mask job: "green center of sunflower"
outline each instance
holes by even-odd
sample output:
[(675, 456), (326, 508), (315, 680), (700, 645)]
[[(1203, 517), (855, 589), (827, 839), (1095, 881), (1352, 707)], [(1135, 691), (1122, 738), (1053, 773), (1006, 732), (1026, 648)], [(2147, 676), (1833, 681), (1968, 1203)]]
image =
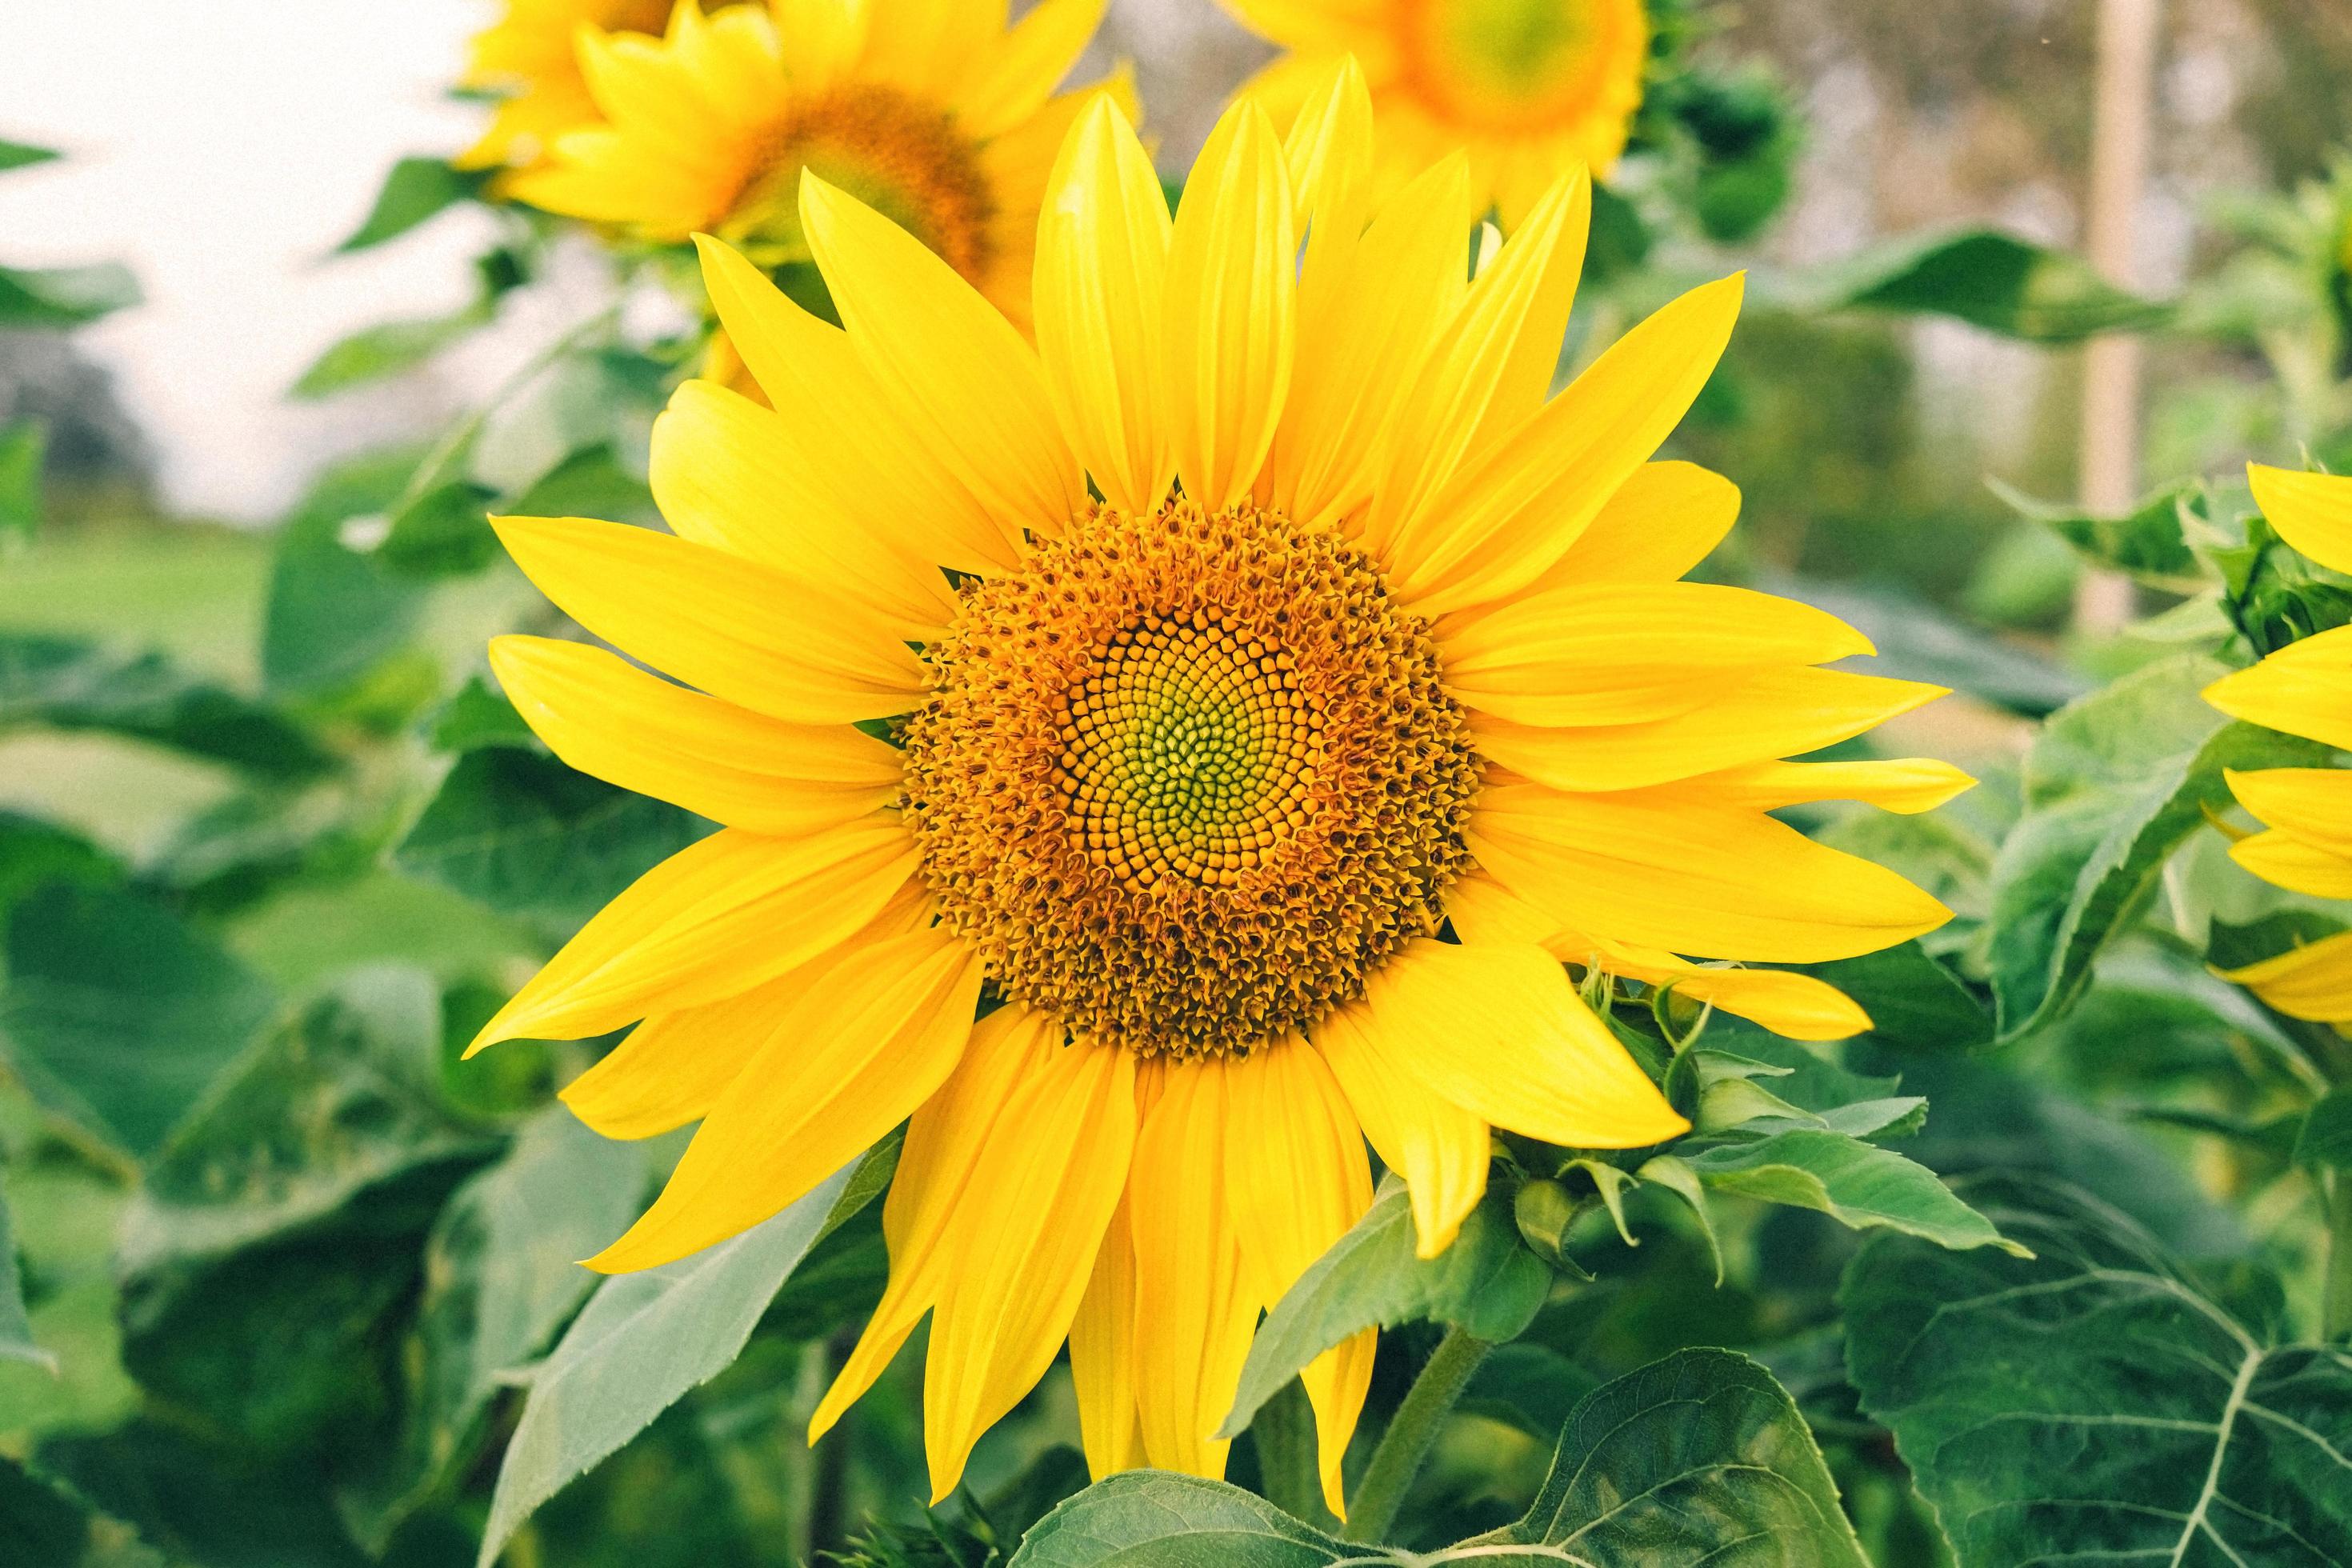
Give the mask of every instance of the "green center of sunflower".
[(808, 170), (896, 222), (976, 284), (992, 258), (991, 226), (996, 207), (975, 146), (945, 111), (893, 88), (859, 83), (798, 106), (755, 157), (719, 236), (774, 259), (805, 259), (809, 253), (799, 218), (798, 197), (801, 171)]
[(1297, 531), (1286, 518), (1244, 507), (1212, 516), (1181, 502), (1146, 517), (1101, 509), (1037, 550), (1023, 571), (969, 585), (950, 634), (927, 650), (935, 695), (905, 722), (907, 813), (946, 923), (982, 950), (1002, 992), (1058, 1014), (1078, 1034), (1179, 1058), (1240, 1050), (1305, 1026), (1361, 991), (1365, 976), (1406, 941), (1436, 929), (1443, 896), (1465, 860), (1460, 832), (1479, 778), (1460, 711), (1444, 692), (1427, 626), (1395, 606), (1370, 561), (1332, 533)]
[(1601, 67), (1614, 30), (1641, 22), (1640, 0), (1399, 0), (1406, 63), (1433, 108), (1456, 121), (1496, 129), (1534, 129), (1586, 110), (1594, 96), (1593, 77)]

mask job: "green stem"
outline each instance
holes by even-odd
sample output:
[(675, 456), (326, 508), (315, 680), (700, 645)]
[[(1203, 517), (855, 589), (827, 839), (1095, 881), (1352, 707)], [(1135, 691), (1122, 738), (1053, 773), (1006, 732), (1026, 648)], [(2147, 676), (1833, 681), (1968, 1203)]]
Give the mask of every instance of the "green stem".
[(2322, 1336), (2330, 1342), (2352, 1336), (2352, 1171), (2337, 1169), (2328, 1173), (2328, 1249), (2324, 1283)]
[(1456, 1327), (1451, 1328), (1421, 1372), (1376, 1447), (1360, 1480), (1341, 1537), (1351, 1543), (1377, 1543), (1386, 1540), (1409, 1489), (1444, 1421), (1493, 1346)]

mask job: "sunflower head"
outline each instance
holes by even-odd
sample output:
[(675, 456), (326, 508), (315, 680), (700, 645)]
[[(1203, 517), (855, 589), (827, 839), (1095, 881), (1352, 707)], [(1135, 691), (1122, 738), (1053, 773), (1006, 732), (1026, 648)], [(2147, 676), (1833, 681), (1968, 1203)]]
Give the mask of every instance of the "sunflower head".
[(583, 26), (605, 32), (660, 35), (671, 13), (671, 0), (504, 0), (503, 15), (472, 39), (461, 87), (499, 96), (490, 124), (476, 145), (456, 160), (461, 167), (482, 168), (530, 161), (544, 153), (560, 134), (599, 118), (581, 71), (574, 45)]
[[(818, 321), (725, 243), (702, 245), (710, 299), (766, 403), (688, 382), (656, 425), (648, 477), (675, 535), (583, 520), (500, 520), (517, 561), (579, 623), (669, 679), (583, 645), (506, 638), (493, 661), (521, 711), (565, 760), (723, 824), (614, 900), (494, 1017), (479, 1041), (636, 1029), (563, 1096), (591, 1125), (633, 1137), (702, 1122), (659, 1200), (594, 1266), (620, 1270), (662, 1264), (766, 1219), (904, 1121), (907, 1137), (886, 1213), (891, 1285), (815, 1422), (828, 1426), (930, 1314), (924, 1417), (936, 1489), (952, 1489), (977, 1434), (1026, 1394), (1068, 1340), (1089, 1462), (1213, 1473), (1254, 1324), (1370, 1205), (1368, 1143), (1408, 1183), (1423, 1255), (1445, 1248), (1484, 1194), (1494, 1128), (1568, 1148), (1648, 1148), (1689, 1127), (1581, 997), (1570, 971), (1678, 991), (1809, 1039), (1866, 1027), (1854, 1004), (1812, 975), (1746, 966), (1852, 957), (1933, 929), (1949, 911), (1891, 871), (1807, 839), (1770, 814), (1829, 798), (1927, 810), (1968, 783), (1932, 761), (1790, 763), (1937, 694), (1935, 689), (1829, 668), (1870, 645), (1819, 609), (1738, 588), (1681, 582), (1734, 521), (1728, 482), (1654, 455), (1706, 381), (1737, 315), (1736, 278), (1671, 303), (1553, 393), (1591, 200), (1580, 171), (1553, 181), (1475, 278), (1465, 267), (1471, 170), (1457, 153), (1379, 195), (1370, 92), (1352, 66), (1328, 73), (1284, 135), (1247, 100), (1209, 138), (1175, 215), (1126, 114), (1098, 97), (1063, 142), (1037, 215), (1034, 344), (922, 239), (814, 173), (801, 178), (796, 216), (843, 325)], [(1307, 1368), (1328, 1500), (1371, 1373), (1369, 1333)]]

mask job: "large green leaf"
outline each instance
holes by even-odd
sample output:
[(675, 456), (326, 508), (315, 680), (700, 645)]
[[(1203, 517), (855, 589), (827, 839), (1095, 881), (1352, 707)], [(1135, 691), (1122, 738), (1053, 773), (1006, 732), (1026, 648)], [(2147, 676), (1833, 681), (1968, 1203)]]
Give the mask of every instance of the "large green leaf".
[(394, 507), (415, 465), (415, 453), (395, 450), (367, 454), (329, 468), (287, 520), (273, 563), (262, 640), (262, 666), (266, 686), (272, 691), (314, 698), (350, 686), (409, 643), (425, 604), (425, 586), (391, 572), (371, 553), (352, 547), (345, 539), (346, 525)]
[(38, 531), (44, 510), (42, 473), (47, 427), (38, 420), (24, 419), (0, 426), (0, 546), (14, 539), (20, 542), (30, 539)]
[(1777, 1204), (1818, 1210), (1857, 1230), (1885, 1226), (1957, 1248), (1992, 1247), (2017, 1251), (1985, 1217), (1955, 1195), (1933, 1172), (1903, 1155), (1841, 1131), (1800, 1127), (1748, 1142), (1728, 1143), (1678, 1155), (1706, 1186)]
[(412, 229), (449, 206), (477, 195), (487, 181), (488, 171), (459, 170), (439, 158), (413, 156), (401, 158), (391, 168), (366, 217), (356, 230), (336, 247), (337, 254), (351, 253), (377, 246)]
[(2186, 656), (2147, 667), (2068, 707), (2052, 719), (2033, 744), (2024, 765), (2025, 815), (2000, 852), (1993, 871), (1992, 977), (2003, 1037), (2014, 1038), (2048, 1020), (2079, 996), (2100, 949), (2139, 911), (2172, 851), (2230, 798), (2222, 771), (2309, 763), (2318, 755), (2313, 744), (2229, 720), (2203, 700), (2200, 689), (2225, 671), (2202, 657)]
[(1808, 291), (1816, 305), (1949, 316), (2000, 334), (2045, 343), (2068, 343), (2103, 332), (2149, 330), (2168, 319), (2170, 307), (2135, 296), (2105, 282), (2083, 258), (1996, 231), (1977, 229), (1910, 237), (1891, 241), (1818, 274)]
[(390, 531), (374, 553), (386, 566), (411, 577), (431, 578), (469, 574), (479, 572), (499, 555), (499, 547), (488, 521), (488, 508), (496, 492), (469, 481), (455, 479), (426, 490), (393, 515)]
[(1513, 1210), (1516, 1191), (1505, 1181), (1493, 1182), (1478, 1207), (1468, 1216), (1453, 1244), (1434, 1259), (1419, 1259), (1407, 1189), (1392, 1173), (1384, 1179), (1368, 1213), (1297, 1281), (1268, 1315), (1253, 1342), (1222, 1436), (1238, 1436), (1259, 1409), (1319, 1354), (1365, 1329), (1419, 1320), (1443, 1321), (1491, 1343), (1514, 1339), (1539, 1310), (1553, 1280), (1552, 1270), (1522, 1245)]
[(141, 290), (131, 272), (119, 264), (108, 263), (82, 267), (28, 270), (0, 267), (0, 328), (68, 328), (85, 324), (113, 311), (141, 302)]
[(1373, 1563), (1397, 1561), (1385, 1552), (1345, 1544), (1307, 1527), (1263, 1499), (1221, 1482), (1177, 1474), (1148, 1471), (1119, 1474), (1086, 1489), (1045, 1516), (1025, 1537), (1007, 1568), (1318, 1568), (1339, 1563)]
[(1766, 575), (1759, 585), (1814, 605), (1843, 619), (1872, 640), (1878, 657), (1867, 668), (1870, 673), (1944, 685), (2031, 718), (2048, 713), (2090, 691), (2093, 684), (2079, 674), (1955, 619), (1934, 606), (1896, 590)]
[(152, 1152), (224, 1068), (257, 1035), (276, 1005), (270, 987), (236, 960), (167, 910), (119, 889), (55, 881), (26, 896), (9, 911), (5, 929), (6, 984), (0, 991), (0, 1046), (35, 1094), (58, 1111), (136, 1156)]
[(2339, 1180), (2352, 1180), (2352, 1086), (2338, 1085), (2311, 1107), (2303, 1120), (2294, 1154), (2297, 1162), (2336, 1169)]
[(1867, 1412), (1887, 1426), (1965, 1568), (2010, 1568), (2023, 1563), (2146, 1562), (2249, 1568), (2321, 1568), (2352, 1560), (2352, 1359), (2335, 1347), (2283, 1345), (2218, 1298), (2129, 1216), (2081, 1193), (2005, 1185), (1979, 1195), (2004, 1229), (2032, 1243), (2035, 1258), (1947, 1252), (1893, 1237), (1873, 1242), (1852, 1261), (1843, 1287), (1850, 1373)]
[(105, 1517), (71, 1492), (26, 1470), (14, 1460), (0, 1456), (0, 1563), (29, 1568), (163, 1568), (164, 1559), (137, 1541), (126, 1526)]
[(478, 1563), (488, 1568), (523, 1521), (559, 1489), (621, 1447), (682, 1395), (724, 1371), (741, 1351), (767, 1307), (814, 1246), (880, 1194), (896, 1165), (896, 1139), (837, 1173), (781, 1214), (735, 1237), (663, 1268), (606, 1279), (530, 1380), (528, 1399), (499, 1469)]
[(265, 1449), (289, 1449), (328, 1429), (382, 1418), (392, 1402), (386, 1326), (417, 1289), (422, 1237), (453, 1185), (498, 1148), (497, 1140), (452, 1118), (436, 1097), (439, 992), (421, 971), (387, 967), (355, 972), (253, 1052), (219, 1083), (156, 1156), (122, 1223), (117, 1262), (124, 1282), (124, 1361), (150, 1392), (199, 1411)]
[(0, 634), (0, 731), (21, 726), (112, 733), (142, 740), (233, 765), (260, 777), (299, 781), (331, 767), (332, 760), (304, 731), (275, 710), (182, 670), (161, 654), (123, 655), (83, 639), (32, 634)]
[(1959, 975), (1915, 941), (1859, 957), (1807, 966), (1808, 972), (1839, 988), (1863, 1006), (1871, 1019), (1871, 1036), (1910, 1047), (1969, 1048), (1990, 1042), (1994, 1034), (1992, 1014)]
[(353, 332), (324, 349), (291, 386), (290, 396), (304, 400), (320, 400), (415, 369), (490, 321), (495, 310), (488, 300), (477, 300), (445, 315), (383, 322)]
[(463, 754), (394, 854), (395, 864), (410, 873), (442, 884), (510, 915), (530, 920), (552, 935), (566, 936), (656, 862), (696, 841), (708, 826), (677, 807), (617, 788), (571, 769), (551, 756), (517, 747), (490, 745)]
[(488, 1411), (507, 1373), (539, 1356), (594, 1286), (598, 1278), (576, 1261), (605, 1246), (637, 1215), (648, 1173), (640, 1149), (596, 1135), (559, 1105), (548, 1107), (525, 1125), (509, 1153), (458, 1188), (436, 1221), (424, 1252), (425, 1287), (408, 1361), (410, 1390), (404, 1434), (385, 1473), (349, 1511), (360, 1517), (363, 1543), (380, 1552), (397, 1523), (448, 1486), (471, 1463), (484, 1436)]
[(1997, 481), (1989, 481), (1994, 492), (2025, 517), (2052, 530), (2092, 563), (2125, 574), (2148, 585), (2174, 593), (2192, 592), (2206, 582), (2182, 527), (2180, 507), (2190, 488), (2178, 484), (2158, 491), (2121, 516), (2105, 516), (2084, 512), (2076, 508), (2038, 500)]
[(24, 1298), (17, 1252), (4, 1186), (0, 1188), (0, 1357), (30, 1362), (39, 1365), (54, 1367), (54, 1359), (35, 1343)]

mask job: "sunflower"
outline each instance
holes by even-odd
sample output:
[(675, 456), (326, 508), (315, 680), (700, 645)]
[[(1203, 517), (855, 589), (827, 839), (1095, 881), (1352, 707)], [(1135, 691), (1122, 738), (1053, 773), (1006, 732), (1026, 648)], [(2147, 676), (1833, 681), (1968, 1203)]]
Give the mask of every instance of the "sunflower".
[[(2237, 800), (2267, 827), (2233, 844), (2231, 857), (2264, 881), (2324, 899), (2352, 899), (2352, 773), (2327, 768), (2275, 768), (2226, 774)], [(2338, 748), (2352, 747), (2352, 626), (2303, 638), (2207, 688), (2206, 700), (2232, 717)], [(2335, 571), (2352, 571), (2352, 479), (2249, 465), (2253, 498), (2272, 528), (2292, 547)], [(2347, 931), (2228, 973), (2283, 1013), (2306, 1020), (2352, 1024), (2352, 933)]]
[(1469, 149), (1475, 205), (1496, 211), (1506, 230), (1517, 225), (1558, 178), (1580, 166), (1605, 176), (1623, 150), (1640, 102), (1652, 32), (1643, 0), (1223, 0), (1241, 22), (1287, 50), (1248, 86), (1280, 122), (1311, 96), (1337, 57), (1352, 56), (1368, 74), (1379, 119), (1374, 192), (1385, 195), (1457, 146)]
[(582, 75), (574, 43), (583, 26), (606, 32), (660, 33), (669, 14), (669, 0), (506, 0), (503, 16), (472, 39), (462, 87), (499, 95), (490, 124), (479, 142), (456, 161), (459, 167), (485, 168), (537, 156), (561, 133), (600, 118)]
[[(1014, 319), (1024, 321), (1039, 205), (1055, 152), (1089, 93), (1054, 93), (1092, 36), (1106, 0), (1043, 0), (1008, 29), (1003, 0), (778, 0), (704, 13), (695, 0), (679, 0), (662, 37), (583, 29), (577, 42), (581, 75), (598, 118), (553, 137), (545, 156), (508, 181), (509, 194), (549, 211), (617, 226), (661, 241), (706, 231), (733, 243), (765, 267), (809, 258), (796, 194), (803, 170), (854, 195), (920, 239)], [(1132, 109), (1130, 89), (1118, 78), (1106, 86)]]
[[(1256, 1320), (1369, 1205), (1370, 1147), (1409, 1183), (1423, 1255), (1444, 1248), (1485, 1189), (1491, 1125), (1571, 1148), (1645, 1148), (1687, 1128), (1579, 993), (1562, 962), (1669, 984), (1804, 1036), (1846, 1035), (1867, 1021), (1815, 978), (1709, 966), (1693, 959), (1817, 962), (1874, 951), (1937, 926), (1948, 911), (1891, 871), (1813, 843), (1768, 814), (1795, 802), (1850, 798), (1921, 809), (1966, 782), (1941, 763), (1779, 762), (1856, 734), (1937, 689), (1819, 667), (1869, 647), (1822, 611), (1748, 590), (1676, 582), (1729, 527), (1737, 496), (1721, 479), (1651, 456), (1703, 385), (1732, 328), (1741, 284), (1727, 279), (1670, 303), (1547, 402), (1584, 244), (1589, 184), (1559, 180), (1475, 282), (1463, 275), (1471, 180), (1458, 154), (1378, 208), (1363, 203), (1373, 122), (1362, 76), (1338, 71), (1285, 141), (1247, 100), (1216, 128), (1174, 219), (1127, 118), (1099, 99), (1074, 128), (1053, 170), (1038, 239), (1035, 348), (919, 240), (820, 176), (802, 184), (801, 220), (845, 326), (804, 312), (729, 246), (701, 243), (710, 298), (773, 407), (700, 382), (683, 385), (655, 427), (649, 476), (675, 535), (578, 518), (497, 520), (521, 568), (580, 624), (678, 683), (583, 644), (509, 637), (492, 645), (498, 677), (539, 734), (572, 765), (723, 823), (614, 900), (501, 1010), (475, 1043), (637, 1028), (563, 1093), (590, 1126), (627, 1138), (701, 1123), (660, 1198), (592, 1267), (639, 1270), (758, 1224), (907, 1120), (885, 1220), (891, 1282), (813, 1429), (829, 1427), (930, 1313), (924, 1405), (933, 1484), (950, 1490), (978, 1435), (1036, 1384), (1067, 1338), (1091, 1465), (1222, 1472), (1223, 1420)], [(1372, 1363), (1368, 1332), (1307, 1371), (1330, 1500)]]

